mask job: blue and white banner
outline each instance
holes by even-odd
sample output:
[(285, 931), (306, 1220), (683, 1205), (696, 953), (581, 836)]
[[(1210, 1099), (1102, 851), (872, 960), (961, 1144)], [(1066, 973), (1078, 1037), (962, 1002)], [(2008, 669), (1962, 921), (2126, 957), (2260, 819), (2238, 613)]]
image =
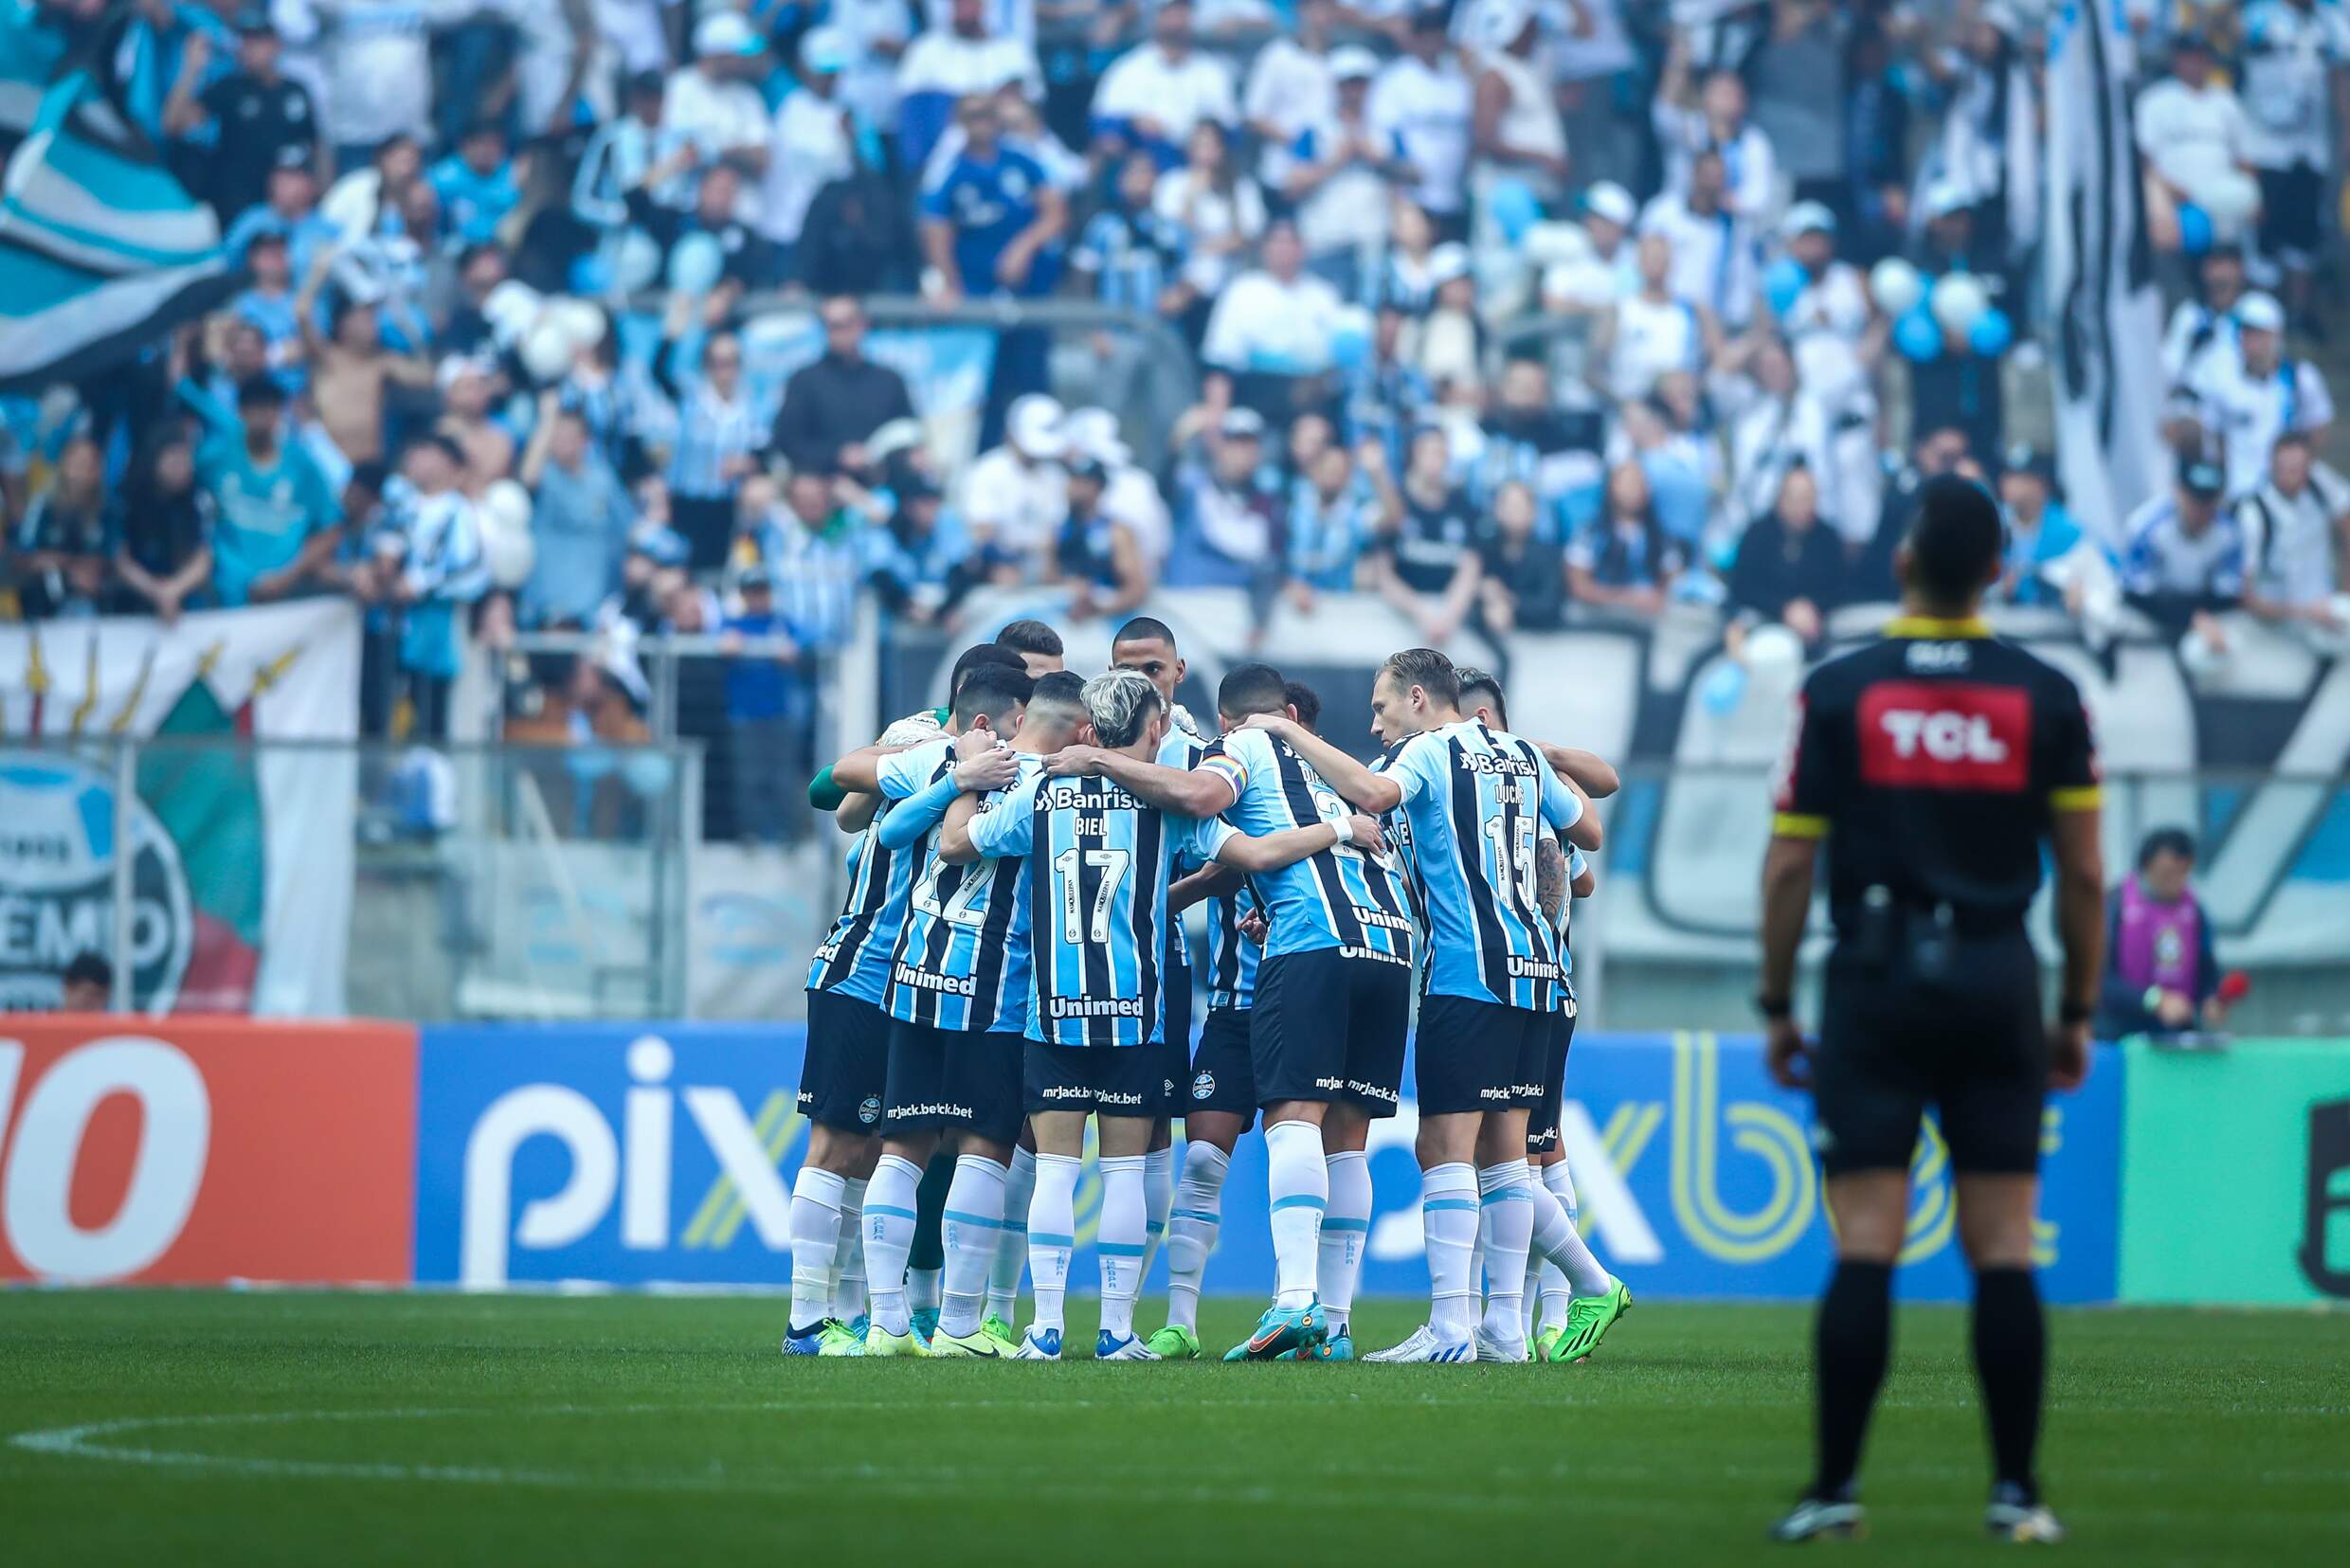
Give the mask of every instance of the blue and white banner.
[[(520, 1282), (786, 1286), (789, 1276), (787, 1201), (807, 1130), (793, 1105), (804, 1038), (798, 1025), (431, 1027), (422, 1033), (416, 1280), (493, 1289)], [(1574, 1045), (1564, 1135), (1592, 1247), (1636, 1291), (1664, 1297), (1799, 1298), (1815, 1293), (1829, 1270), (1830, 1242), (1805, 1098), (1770, 1084), (1754, 1036), (1596, 1035)], [(2102, 1302), (2115, 1297), (2121, 1072), (2108, 1056), (2084, 1090), (2052, 1103), (2044, 1134), (2046, 1183), (2038, 1233), (2043, 1289), (2054, 1302)], [(1362, 1288), (1366, 1294), (1411, 1296), (1426, 1290), (1411, 1101), (1394, 1120), (1377, 1125), (1372, 1162), (1376, 1204)], [(1945, 1152), (1931, 1131), (1922, 1142), (1900, 1289), (1911, 1299), (1961, 1300), (1967, 1292)], [(1243, 1139), (1225, 1187), (1223, 1231), (1205, 1283), (1212, 1293), (1262, 1297), (1274, 1283), (1260, 1138)], [(1099, 1181), (1090, 1162), (1078, 1193), (1079, 1248), (1089, 1251), (1099, 1209)]]

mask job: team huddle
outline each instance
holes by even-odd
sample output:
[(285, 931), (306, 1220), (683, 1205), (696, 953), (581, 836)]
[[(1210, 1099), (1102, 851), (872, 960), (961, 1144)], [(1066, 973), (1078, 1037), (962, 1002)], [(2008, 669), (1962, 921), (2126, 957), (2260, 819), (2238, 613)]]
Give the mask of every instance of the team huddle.
[[(1384, 752), (1367, 765), (1322, 738), (1315, 694), (1260, 662), (1234, 667), (1218, 687), (1218, 734), (1203, 734), (1174, 697), (1185, 669), (1169, 627), (1144, 617), (1117, 632), (1110, 671), (1087, 680), (1064, 670), (1050, 629), (1021, 622), (956, 661), (945, 708), (911, 717), (820, 776), (855, 838), (849, 892), (810, 968), (807, 1062), (798, 1099), (812, 1137), (791, 1198), (792, 1301), (786, 1355), (1059, 1358), (1088, 1117), (1098, 1139), (1099, 1360), (1201, 1359), (1197, 1313), (1233, 1148), (1262, 1114), (1277, 1289), (1255, 1331), (1224, 1360), (1354, 1360), (1350, 1311), (1370, 1224), (1369, 1124), (1398, 1111), (1418, 979), (1415, 1086), (1431, 1312), (1423, 1326), (1370, 1361), (1582, 1361), (1632, 1304), (1582, 1242), (1558, 1126), (1575, 1006), (1566, 937), (1572, 898), (1589, 893), (1601, 834), (1590, 802), (1617, 786), (1600, 758), (1511, 734), (1499, 684), (1426, 648), (1393, 655), (1374, 683), (1370, 726)], [(1163, 1245), (1168, 1261), (1168, 1321), (1145, 1338), (1133, 1323), (1142, 1283)], [(1194, 960), (1182, 914), (1207, 903), (1206, 1018), (1193, 1041)], [(1023, 1271), (1034, 1297), (1029, 1324), (1014, 1328)]]

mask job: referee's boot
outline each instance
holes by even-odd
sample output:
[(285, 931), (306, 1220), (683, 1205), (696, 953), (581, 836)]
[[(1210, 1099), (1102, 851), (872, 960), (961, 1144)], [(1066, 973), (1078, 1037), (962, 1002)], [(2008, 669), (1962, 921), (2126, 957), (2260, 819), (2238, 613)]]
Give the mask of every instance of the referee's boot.
[(1790, 1511), (1770, 1528), (1770, 1540), (1794, 1544), (1818, 1539), (1858, 1539), (1866, 1534), (1865, 1513), (1855, 1495), (1848, 1488), (1834, 1496), (1805, 1495)]
[(2055, 1514), (2028, 1488), (2010, 1481), (1996, 1486), (1985, 1514), (1985, 1530), (1995, 1540), (2020, 1544), (2053, 1544), (2063, 1542), (2067, 1532)]

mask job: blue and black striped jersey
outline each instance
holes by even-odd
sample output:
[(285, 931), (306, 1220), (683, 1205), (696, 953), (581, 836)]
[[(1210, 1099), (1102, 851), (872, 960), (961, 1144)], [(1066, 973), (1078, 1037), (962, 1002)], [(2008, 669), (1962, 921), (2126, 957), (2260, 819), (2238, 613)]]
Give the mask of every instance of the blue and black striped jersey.
[(1466, 719), (1411, 737), (1393, 750), (1383, 772), (1398, 784), (1411, 841), (1410, 859), (1428, 932), (1429, 960), (1422, 977), (1423, 994), (1455, 996), (1539, 1011), (1552, 1011), (1564, 974), (1554, 932), (1537, 898), (1536, 837), (1546, 828), (1568, 828), (1581, 818), (1582, 802), (1553, 773), (1536, 747), (1518, 737)]
[(912, 854), (891, 849), (879, 840), (883, 820), (895, 802), (886, 798), (874, 819), (853, 842), (849, 856), (851, 881), (839, 916), (814, 954), (805, 986), (806, 990), (832, 992), (879, 1005), (883, 1000), (890, 975), (890, 960), (907, 912)]
[[(1409, 966), (1414, 959), (1413, 922), (1402, 882), (1385, 863), (1351, 845), (1339, 845), (1252, 880), (1270, 920), (1265, 957), (1337, 947), (1344, 955)], [(1201, 768), (1216, 771), (1232, 784), (1237, 799), (1222, 817), (1243, 832), (1257, 837), (1345, 818), (1352, 810), (1292, 748), (1262, 730), (1230, 731), (1202, 758)]]
[(1259, 908), (1253, 892), (1245, 885), (1231, 894), (1213, 897), (1207, 901), (1210, 959), (1208, 982), (1210, 1010), (1247, 1010), (1252, 1007), (1261, 946), (1239, 931), (1239, 921)]
[(1010, 943), (1025, 949), (1031, 980), (1026, 1034), (1031, 1040), (1064, 1046), (1130, 1047), (1163, 1040), (1168, 883), (1178, 858), (1207, 862), (1236, 831), (1217, 820), (1194, 820), (1148, 805), (1107, 778), (1023, 779), (997, 810), (973, 820), (970, 836), (982, 855), (1025, 860)]
[[(1154, 759), (1158, 766), (1187, 770), (1197, 765), (1208, 744), (1191, 729), (1188, 713), (1179, 707)], [(1185, 929), (1180, 918), (1169, 920), (1167, 933), (1168, 962), (1179, 968), (1188, 970), (1193, 963)], [(1178, 867), (1177, 875), (1200, 869), (1197, 865), (1185, 863)]]
[[(1017, 891), (1022, 865), (1014, 857), (950, 865), (938, 856), (940, 812), (913, 853), (917, 870), (913, 875), (904, 928), (891, 962), (887, 1010), (893, 1018), (954, 1032), (1019, 1031), (1023, 1025), (1028, 981), (1023, 952), (1015, 950), (1008, 934), (1019, 913)], [(918, 780), (909, 777), (909, 794), (917, 793), (951, 771), (955, 761), (950, 742), (941, 741), (897, 755), (909, 758), (930, 755), (931, 762)], [(1018, 784), (991, 793), (979, 804), (982, 814), (994, 810), (1018, 789)], [(1024, 777), (1039, 775), (1045, 758), (1024, 752), (1018, 757)]]

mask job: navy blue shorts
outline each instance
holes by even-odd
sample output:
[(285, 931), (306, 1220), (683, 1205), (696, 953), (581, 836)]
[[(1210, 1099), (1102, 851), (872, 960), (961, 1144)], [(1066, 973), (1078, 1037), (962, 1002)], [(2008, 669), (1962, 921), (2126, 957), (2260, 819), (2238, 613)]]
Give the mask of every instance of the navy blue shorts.
[(1415, 1054), (1416, 1090), (1420, 1115), (1452, 1114), (1535, 1108), (1541, 1098), (1553, 1014), (1452, 996), (1429, 996), (1421, 999)]
[(1563, 1102), (1564, 1076), (1575, 1024), (1575, 1015), (1571, 1012), (1553, 1013), (1546, 1053), (1542, 1095), (1530, 1112), (1527, 1136), (1527, 1150), (1529, 1155), (1546, 1153), (1558, 1146)]
[(1335, 947), (1261, 960), (1251, 1017), (1251, 1052), (1257, 1105), (1270, 1106), (1287, 1101), (1347, 1102), (1362, 1107), (1373, 1120), (1394, 1116), (1399, 1102), (1410, 1009), (1412, 969), (1406, 964), (1343, 956)]
[(1151, 1119), (1163, 1099), (1164, 1056), (1156, 1047), (1063, 1046), (1024, 1039), (1023, 1067), (1025, 1103), (1028, 1112), (1072, 1111), (1140, 1119)]
[(807, 993), (807, 1031), (804, 1062), (796, 1104), (800, 1112), (815, 1124), (839, 1130), (866, 1135), (877, 1134), (882, 1112), (891, 1020), (878, 1005), (824, 990)]
[(1251, 1045), (1251, 1011), (1238, 1009), (1220, 1009), (1209, 1012), (1192, 1062), (1185, 1103), (1186, 1110), (1228, 1112), (1241, 1117), (1244, 1128), (1253, 1122), (1258, 1109)]
[(1018, 1033), (953, 1031), (895, 1019), (889, 1041), (881, 1129), (885, 1136), (922, 1130), (967, 1129), (982, 1138), (1003, 1144), (1017, 1141), (1024, 1117), (1021, 1081), (1024, 1037)]
[(1143, 1048), (1158, 1054), (1160, 1072), (1160, 1096), (1151, 1112), (1157, 1118), (1181, 1118), (1189, 1102), (1188, 1087), (1192, 1040), (1193, 995), (1191, 968), (1169, 966), (1164, 978), (1163, 1044)]

